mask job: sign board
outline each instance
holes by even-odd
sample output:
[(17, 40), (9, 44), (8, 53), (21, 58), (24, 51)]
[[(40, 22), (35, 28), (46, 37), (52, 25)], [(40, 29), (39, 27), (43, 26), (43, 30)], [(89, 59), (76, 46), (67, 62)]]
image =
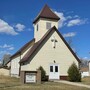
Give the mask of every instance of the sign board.
[(25, 77), (26, 75), (26, 83), (35, 83), (36, 81), (36, 74), (34, 73), (26, 73)]

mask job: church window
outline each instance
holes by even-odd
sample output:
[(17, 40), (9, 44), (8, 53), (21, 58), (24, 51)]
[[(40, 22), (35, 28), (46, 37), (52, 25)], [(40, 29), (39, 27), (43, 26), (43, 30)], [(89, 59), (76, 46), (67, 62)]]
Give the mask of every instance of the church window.
[(46, 29), (50, 29), (51, 27), (51, 23), (47, 22), (46, 25)]
[(38, 32), (38, 28), (39, 28), (37, 23), (37, 30)]

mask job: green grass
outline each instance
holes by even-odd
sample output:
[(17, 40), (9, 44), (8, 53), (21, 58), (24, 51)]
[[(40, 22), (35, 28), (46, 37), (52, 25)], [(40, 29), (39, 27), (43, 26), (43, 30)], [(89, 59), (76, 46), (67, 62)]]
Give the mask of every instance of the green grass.
[(60, 83), (50, 82), (45, 82), (41, 84), (21, 84), (19, 80), (20, 79), (8, 77), (2, 76), (0, 76), (0, 90), (90, 90), (90, 89), (81, 87), (74, 86)]

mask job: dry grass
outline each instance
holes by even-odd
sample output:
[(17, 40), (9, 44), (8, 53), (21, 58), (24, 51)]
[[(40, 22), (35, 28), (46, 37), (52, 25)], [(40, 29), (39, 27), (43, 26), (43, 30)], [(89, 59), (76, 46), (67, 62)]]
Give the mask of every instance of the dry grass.
[(89, 77), (85, 77), (83, 78), (81, 83), (85, 84), (90, 85), (90, 75)]
[(16, 78), (7, 77), (3, 76), (0, 76), (0, 90), (90, 90), (90, 89), (79, 87), (77, 87), (70, 85), (59, 83), (50, 82), (46, 82), (41, 84), (22, 84), (18, 81), (20, 80)]
[(21, 82), (20, 84), (19, 79), (10, 77), (9, 76), (5, 76), (1, 75), (0, 78), (0, 88), (4, 87), (8, 87), (13, 86), (21, 85)]

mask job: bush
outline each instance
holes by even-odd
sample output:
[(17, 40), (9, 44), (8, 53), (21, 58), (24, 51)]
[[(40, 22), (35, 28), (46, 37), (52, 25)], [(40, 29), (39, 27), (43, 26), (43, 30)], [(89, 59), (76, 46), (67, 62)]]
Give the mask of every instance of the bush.
[(41, 71), (41, 81), (46, 81), (47, 80), (46, 76), (46, 72), (42, 66), (39, 67), (39, 68)]
[(69, 81), (76, 82), (81, 82), (81, 73), (80, 73), (78, 68), (76, 64), (74, 63), (69, 67), (68, 72), (68, 77)]

